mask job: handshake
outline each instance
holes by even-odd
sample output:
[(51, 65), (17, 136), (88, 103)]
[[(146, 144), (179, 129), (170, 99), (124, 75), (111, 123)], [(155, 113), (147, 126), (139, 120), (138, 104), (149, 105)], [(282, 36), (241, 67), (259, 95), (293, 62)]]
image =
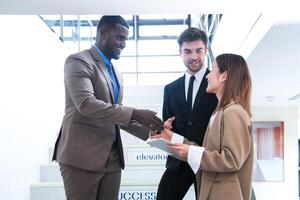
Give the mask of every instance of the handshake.
[(149, 110), (143, 109), (134, 109), (131, 118), (131, 120), (134, 120), (146, 127), (148, 127), (153, 132), (160, 133), (163, 129), (164, 131), (164, 123), (161, 119), (156, 116), (157, 113), (154, 112)]

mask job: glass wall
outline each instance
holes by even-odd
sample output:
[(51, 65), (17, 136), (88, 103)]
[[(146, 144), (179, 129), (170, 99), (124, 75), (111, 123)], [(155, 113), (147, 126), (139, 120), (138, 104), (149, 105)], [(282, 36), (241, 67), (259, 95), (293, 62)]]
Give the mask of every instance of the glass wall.
[[(123, 51), (120, 60), (113, 60), (113, 63), (123, 75), (124, 85), (164, 85), (174, 80), (183, 74), (185, 67), (179, 55), (179, 48), (177, 42), (178, 35), (184, 30), (191, 25), (191, 19), (190, 15), (122, 15), (127, 20), (130, 26), (129, 40), (127, 42), (126, 47)], [(95, 43), (96, 27), (101, 15), (40, 15), (41, 19), (49, 26), (68, 47), (74, 53), (84, 49), (88, 49)], [(208, 20), (202, 19), (213, 24)], [(199, 24), (199, 26), (207, 27)], [(210, 19), (209, 16), (205, 19)], [(207, 32), (205, 28), (202, 29)]]

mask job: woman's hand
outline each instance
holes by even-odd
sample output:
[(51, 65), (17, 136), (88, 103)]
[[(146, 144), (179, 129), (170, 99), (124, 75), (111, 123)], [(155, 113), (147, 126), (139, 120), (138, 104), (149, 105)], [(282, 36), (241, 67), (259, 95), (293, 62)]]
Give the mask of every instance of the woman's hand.
[(166, 140), (171, 141), (173, 133), (171, 130), (165, 129), (159, 134), (157, 134), (150, 137), (152, 139), (156, 139), (154, 138), (159, 139), (161, 138)]
[(168, 145), (170, 150), (179, 156), (181, 160), (186, 161), (187, 161), (188, 154), (189, 148), (190, 145), (184, 144), (171, 144), (169, 145)]
[[(173, 117), (167, 119), (164, 123), (164, 129), (163, 131), (159, 132), (155, 131), (151, 131), (151, 136), (157, 136), (157, 137), (154, 138), (161, 138), (166, 136), (158, 136), (156, 135), (160, 135), (164, 130), (170, 130), (172, 129), (172, 124), (175, 119), (174, 115)], [(152, 138), (154, 137), (150, 137)]]
[(175, 119), (175, 116), (172, 117), (167, 119), (164, 123), (164, 128), (170, 130), (172, 129), (172, 124)]
[(169, 141), (171, 141), (173, 132), (171, 131), (172, 127), (172, 124), (175, 119), (174, 115), (173, 117), (167, 119), (164, 123), (164, 130), (159, 133), (157, 132), (152, 131), (151, 133), (151, 137), (149, 138), (157, 138), (157, 139), (161, 138), (165, 139)]

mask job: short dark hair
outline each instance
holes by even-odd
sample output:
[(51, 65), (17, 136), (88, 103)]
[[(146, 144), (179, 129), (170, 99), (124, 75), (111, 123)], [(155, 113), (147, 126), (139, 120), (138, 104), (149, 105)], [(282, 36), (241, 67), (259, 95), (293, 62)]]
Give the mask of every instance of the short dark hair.
[(202, 40), (206, 48), (207, 46), (207, 36), (205, 32), (200, 30), (197, 28), (193, 27), (189, 27), (181, 33), (177, 41), (178, 41), (179, 46), (181, 49), (182, 44), (185, 42), (190, 42), (198, 40)]
[(118, 15), (106, 15), (102, 16), (97, 25), (97, 33), (99, 32), (101, 28), (106, 26), (110, 27), (111, 26), (116, 26), (114, 25), (119, 24), (128, 28), (129, 30), (129, 25), (127, 21), (125, 19)]

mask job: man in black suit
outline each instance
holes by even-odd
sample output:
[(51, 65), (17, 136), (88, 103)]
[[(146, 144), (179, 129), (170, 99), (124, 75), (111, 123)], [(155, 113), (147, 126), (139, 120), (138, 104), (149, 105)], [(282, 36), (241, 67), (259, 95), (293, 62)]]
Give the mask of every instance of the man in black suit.
[[(217, 99), (214, 94), (208, 94), (206, 91), (207, 85), (207, 81), (205, 77), (209, 72), (204, 63), (207, 52), (207, 37), (205, 33), (196, 28), (189, 28), (182, 32), (178, 39), (179, 48), (180, 54), (187, 69), (184, 76), (165, 86), (164, 92), (163, 113), (163, 119), (164, 121), (171, 117), (175, 116), (175, 120), (172, 125), (172, 129), (174, 132), (182, 134), (184, 137), (201, 145), (203, 140), (204, 136), (211, 114), (215, 110), (217, 103)], [(169, 155), (166, 164), (166, 169), (160, 181), (157, 194), (157, 200), (182, 200), (193, 183), (196, 185), (196, 180), (195, 175), (187, 162), (183, 162)]]

